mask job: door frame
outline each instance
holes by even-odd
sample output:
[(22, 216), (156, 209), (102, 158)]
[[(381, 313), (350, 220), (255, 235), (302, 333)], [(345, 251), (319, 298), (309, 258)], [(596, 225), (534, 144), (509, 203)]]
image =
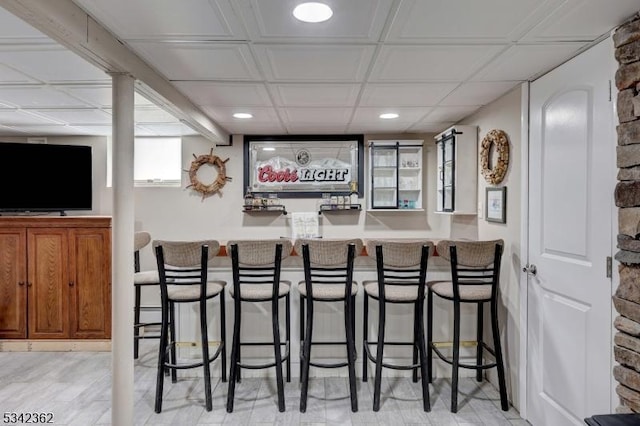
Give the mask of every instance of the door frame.
[[(531, 80), (521, 84), (521, 195), (521, 235), (520, 248), (522, 267), (528, 264), (529, 256), (528, 244), (529, 238), (529, 197), (524, 195), (529, 193), (529, 159), (530, 137), (530, 90)], [(528, 357), (528, 277), (521, 269), (519, 287), (520, 295), (520, 312), (519, 316), (520, 324), (519, 354), (520, 358), (518, 383), (519, 389), (519, 408), (520, 418), (528, 419), (527, 395), (528, 375), (527, 377)], [(617, 104), (616, 100), (618, 91), (615, 86), (616, 61), (614, 55), (613, 35), (615, 31), (615, 27), (607, 36), (599, 38), (591, 44), (590, 48), (609, 38), (612, 49), (611, 61), (610, 90), (612, 114), (611, 137), (614, 142), (611, 146), (613, 160), (616, 160), (617, 134), (616, 127), (618, 123)], [(610, 178), (612, 219), (611, 224), (611, 252), (613, 256), (617, 249), (618, 221), (618, 209), (615, 203), (613, 190), (617, 182), (617, 167), (614, 167)], [(610, 367), (613, 368), (615, 361), (613, 352), (615, 331), (613, 323), (616, 313), (612, 300), (610, 304), (612, 322), (611, 326), (610, 347)], [(610, 402), (610, 411), (613, 411), (615, 405), (620, 403), (615, 390), (616, 382), (611, 371), (610, 378), (611, 397)], [(619, 285), (619, 275), (616, 261), (612, 266), (611, 289), (612, 297)], [(565, 61), (566, 62), (583, 53), (587, 48)]]

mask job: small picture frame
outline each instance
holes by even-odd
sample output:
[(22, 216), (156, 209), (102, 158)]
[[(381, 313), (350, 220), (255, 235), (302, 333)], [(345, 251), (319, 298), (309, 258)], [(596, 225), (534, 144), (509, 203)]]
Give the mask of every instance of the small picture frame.
[(486, 187), (485, 213), (485, 217), (488, 222), (506, 223), (506, 187)]

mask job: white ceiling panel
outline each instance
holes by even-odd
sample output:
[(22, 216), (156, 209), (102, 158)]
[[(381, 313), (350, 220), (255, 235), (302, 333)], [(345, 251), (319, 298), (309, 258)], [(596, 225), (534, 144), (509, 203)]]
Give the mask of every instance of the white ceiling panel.
[(73, 126), (75, 125), (98, 124), (105, 124), (110, 125), (112, 122), (112, 115), (99, 109), (57, 110), (50, 110), (42, 109), (31, 111), (33, 112), (56, 121), (67, 123)]
[(347, 124), (331, 123), (308, 123), (296, 122), (294, 123), (288, 123), (286, 127), (288, 134), (319, 134), (323, 135), (332, 134), (345, 134), (347, 129)]
[(78, 87), (74, 86), (60, 87), (57, 89), (62, 90), (76, 98), (81, 100), (88, 104), (99, 107), (103, 107), (107, 108), (111, 106), (112, 102), (112, 92), (110, 84), (109, 86)]
[(255, 46), (256, 54), (267, 79), (272, 81), (281, 82), (286, 80), (299, 82), (300, 81), (351, 82), (361, 81), (369, 67), (375, 47), (371, 45), (259, 45)]
[(277, 106), (292, 107), (292, 106), (301, 107), (343, 106), (348, 107), (355, 105), (361, 86), (360, 84), (271, 84), (270, 87), (274, 94), (275, 102)]
[(478, 109), (480, 105), (474, 105), (472, 106), (442, 106), (434, 107), (420, 123), (431, 123), (452, 122), (456, 122), (465, 118), (470, 115)]
[(236, 83), (193, 81), (180, 81), (173, 84), (195, 103), (199, 105), (226, 106), (242, 105), (249, 106), (272, 106), (268, 91), (263, 83)]
[(471, 82), (463, 84), (441, 102), (440, 105), (447, 106), (473, 106), (484, 105), (500, 97), (520, 83), (518, 82)]
[(260, 77), (248, 45), (236, 43), (169, 43), (141, 41), (130, 43), (133, 48), (146, 60), (166, 77), (171, 80), (259, 80)]
[(543, 2), (536, 0), (485, 0), (481, 1), (473, 0), (426, 1), (422, 0), (406, 0), (401, 3), (397, 14), (390, 29), (387, 41), (392, 43), (429, 40), (431, 42), (469, 42), (473, 43), (514, 41), (554, 7), (562, 1), (550, 0)]
[(0, 84), (27, 84), (36, 83), (37, 81), (22, 73), (5, 65), (0, 65)]
[(382, 47), (378, 58), (373, 68), (369, 82), (395, 82), (458, 81), (465, 80), (502, 51), (505, 47), (492, 45), (460, 45), (434, 46), (407, 45), (403, 46), (396, 45)]
[(16, 107), (29, 108), (44, 108), (67, 107), (80, 107), (87, 106), (86, 103), (74, 97), (53, 88), (44, 86), (23, 87), (5, 86), (0, 86), (0, 103), (9, 104)]
[(547, 45), (516, 45), (511, 47), (470, 79), (473, 81), (481, 81), (528, 80), (549, 70), (561, 63), (572, 57), (584, 45), (580, 43), (565, 43), (567, 44)]
[(98, 21), (125, 40), (134, 39), (176, 40), (185, 39), (245, 39), (239, 22), (228, 0), (190, 0), (187, 8), (184, 2), (172, 0), (110, 0), (106, 2), (102, 0), (77, 0), (76, 2)]
[[(395, 108), (373, 107), (362, 107), (357, 109), (352, 119), (352, 123), (377, 125), (381, 123), (385, 126), (392, 126), (398, 122), (400, 127), (414, 123), (422, 119), (431, 109), (430, 107), (409, 107)], [(395, 119), (382, 119), (378, 117), (383, 113), (395, 113), (399, 114), (399, 117)]]
[[(203, 110), (210, 115), (217, 121), (226, 123), (230, 122), (235, 123), (246, 123), (249, 125), (255, 122), (258, 123), (266, 123), (280, 120), (274, 108), (260, 107), (225, 107), (203, 106)], [(238, 119), (233, 117), (233, 114), (238, 112), (244, 112), (252, 114), (254, 118), (248, 119)]]
[(89, 125), (75, 126), (71, 127), (81, 134), (87, 135), (111, 136), (112, 132), (112, 127), (109, 125), (99, 125), (95, 124), (93, 125)]
[(613, 1), (597, 0), (565, 0), (562, 6), (547, 16), (527, 34), (522, 39), (526, 40), (552, 42), (557, 40), (574, 41), (591, 41), (596, 39), (600, 36), (608, 33), (640, 10), (640, 2), (636, 0), (617, 0)]
[(58, 136), (71, 135), (84, 135), (82, 134), (91, 135), (95, 133), (84, 132), (79, 129), (62, 124), (58, 125), (20, 125), (20, 127), (15, 127), (11, 129), (0, 126), (0, 135), (20, 134), (22, 137), (26, 134), (30, 136), (53, 136), (60, 135)]
[(104, 72), (86, 61), (76, 54), (59, 46), (38, 46), (36, 47), (22, 47), (18, 50), (4, 48), (0, 50), (0, 63), (11, 67), (31, 77), (44, 82), (54, 83), (61, 82), (111, 82), (110, 77)]
[(393, 123), (383, 122), (374, 123), (368, 122), (363, 122), (363, 123), (355, 121), (348, 126), (347, 133), (403, 133), (409, 129), (412, 123), (402, 122), (397, 122)]
[(52, 41), (45, 35), (31, 26), (21, 19), (8, 12), (2, 12), (0, 20), (0, 43), (17, 43), (15, 42), (25, 43), (29, 42), (36, 43), (52, 43)]
[(181, 123), (143, 123), (136, 127), (144, 128), (145, 132), (153, 133), (156, 136), (185, 136), (194, 135), (198, 134), (194, 130), (187, 126)]
[(257, 135), (280, 134), (286, 134), (287, 132), (285, 128), (278, 122), (274, 122), (268, 123), (269, 122), (251, 123), (227, 122), (220, 122), (219, 124), (232, 134), (248, 134)]
[(406, 130), (410, 132), (431, 133), (440, 133), (455, 124), (455, 122), (442, 122), (432, 123), (420, 122)]
[(296, 5), (302, 2), (298, 0), (241, 0), (239, 4), (252, 38), (256, 41), (276, 41), (284, 39), (292, 39), (309, 41), (314, 40), (322, 40), (326, 42), (378, 42), (393, 0), (351, 0), (347, 1), (333, 0), (324, 1), (333, 9), (333, 15), (330, 20), (316, 24), (303, 23), (293, 17), (292, 12)]
[(171, 114), (164, 110), (158, 107), (153, 106), (149, 107), (139, 107), (135, 109), (134, 116), (136, 123), (166, 123), (179, 122), (179, 120)]
[(19, 110), (0, 110), (0, 125), (8, 126), (25, 125), (32, 125), (45, 124), (49, 125), (54, 124), (63, 124), (47, 117), (43, 116), (37, 114)]
[(426, 83), (404, 84), (400, 83), (390, 84), (374, 84), (370, 83), (365, 86), (360, 102), (360, 106), (424, 106), (435, 105), (458, 86), (458, 83)]
[(305, 108), (300, 107), (296, 108), (280, 108), (279, 111), (287, 127), (297, 123), (322, 124), (326, 125), (332, 123), (339, 125), (346, 125), (351, 116), (352, 112), (352, 108)]

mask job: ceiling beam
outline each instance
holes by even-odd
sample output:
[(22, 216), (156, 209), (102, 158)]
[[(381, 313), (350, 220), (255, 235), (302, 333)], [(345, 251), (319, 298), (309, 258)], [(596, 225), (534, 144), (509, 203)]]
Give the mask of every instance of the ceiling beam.
[(111, 33), (92, 18), (71, 0), (0, 0), (0, 5), (4, 8), (107, 73), (129, 73), (139, 82), (136, 86), (137, 90), (172, 114), (206, 138), (219, 145), (229, 144), (229, 134), (165, 78), (132, 51)]

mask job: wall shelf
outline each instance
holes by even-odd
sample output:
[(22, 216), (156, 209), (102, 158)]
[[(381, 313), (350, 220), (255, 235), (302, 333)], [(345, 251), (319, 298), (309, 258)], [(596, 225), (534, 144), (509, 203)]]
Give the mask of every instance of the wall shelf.
[(271, 205), (269, 206), (250, 206), (249, 208), (246, 206), (243, 207), (243, 213), (252, 214), (280, 214), (287, 215), (286, 207), (283, 205)]
[(319, 208), (318, 213), (320, 216), (323, 212), (328, 213), (338, 213), (357, 212), (361, 212), (362, 208), (361, 204), (350, 204), (345, 206), (342, 208), (337, 208), (337, 205), (321, 205)]

